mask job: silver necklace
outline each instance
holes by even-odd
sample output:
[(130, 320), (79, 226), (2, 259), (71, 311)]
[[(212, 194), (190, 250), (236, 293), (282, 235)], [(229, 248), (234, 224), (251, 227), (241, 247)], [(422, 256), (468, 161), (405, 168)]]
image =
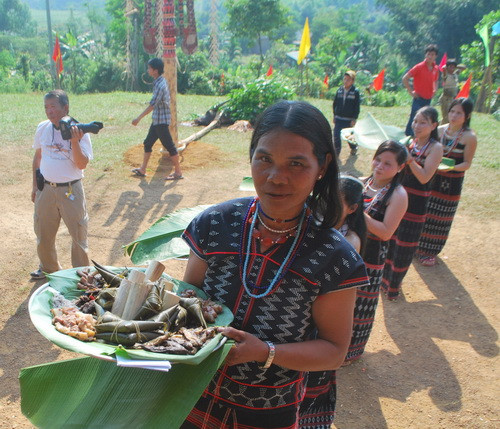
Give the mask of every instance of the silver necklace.
[(298, 224), (290, 228), (283, 230), (279, 230), (273, 229), (268, 226), (265, 224), (260, 216), (259, 212), (257, 212), (257, 216), (260, 222), (264, 227), (266, 229), (271, 232), (275, 233), (282, 234), (292, 231), (298, 228)]

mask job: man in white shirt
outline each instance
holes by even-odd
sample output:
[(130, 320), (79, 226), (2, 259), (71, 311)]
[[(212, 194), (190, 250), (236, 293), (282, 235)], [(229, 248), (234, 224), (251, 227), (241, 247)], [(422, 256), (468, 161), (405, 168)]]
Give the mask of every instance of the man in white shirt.
[(39, 269), (30, 274), (33, 279), (44, 279), (45, 274), (63, 269), (59, 263), (55, 246), (56, 235), (62, 218), (72, 238), (71, 259), (73, 267), (85, 266), (89, 265), (87, 234), (88, 217), (82, 180), (84, 170), (92, 156), (92, 147), (90, 137), (75, 126), (71, 126), (71, 139), (63, 140), (59, 126), (60, 120), (69, 114), (69, 102), (67, 94), (61, 90), (53, 90), (44, 96), (45, 113), (48, 119), (39, 124), (36, 131), (33, 147), (35, 151), (33, 162), (33, 186), (31, 198), (35, 205), (34, 227), (37, 238), (37, 251), (40, 262)]

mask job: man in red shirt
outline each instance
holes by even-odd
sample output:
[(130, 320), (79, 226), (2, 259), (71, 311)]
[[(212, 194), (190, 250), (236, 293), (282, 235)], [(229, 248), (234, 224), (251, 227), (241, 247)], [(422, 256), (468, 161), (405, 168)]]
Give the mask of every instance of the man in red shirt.
[[(413, 135), (412, 124), (415, 114), (420, 108), (430, 104), (431, 100), (437, 89), (437, 82), (439, 75), (439, 69), (435, 62), (438, 52), (437, 45), (431, 44), (426, 47), (424, 61), (417, 64), (404, 75), (402, 79), (404, 85), (409, 93), (413, 98), (412, 106), (409, 120), (407, 124), (405, 133), (409, 136)], [(411, 77), (413, 80), (413, 89), (410, 85)]]

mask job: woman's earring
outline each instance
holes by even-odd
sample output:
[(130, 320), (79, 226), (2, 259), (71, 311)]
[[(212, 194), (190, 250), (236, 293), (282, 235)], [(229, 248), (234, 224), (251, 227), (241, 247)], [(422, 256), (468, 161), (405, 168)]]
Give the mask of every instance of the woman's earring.
[(318, 179), (318, 181), (322, 179), (322, 175), (319, 175), (317, 181)]

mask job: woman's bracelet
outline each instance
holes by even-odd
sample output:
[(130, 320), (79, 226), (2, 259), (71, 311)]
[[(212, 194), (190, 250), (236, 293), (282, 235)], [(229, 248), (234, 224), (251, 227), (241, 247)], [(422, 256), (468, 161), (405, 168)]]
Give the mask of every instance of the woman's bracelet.
[(274, 359), (275, 355), (275, 346), (272, 342), (268, 341), (266, 341), (267, 346), (268, 344), (269, 351), (267, 359), (263, 365), (259, 365), (260, 368), (262, 369), (266, 369), (270, 367)]

